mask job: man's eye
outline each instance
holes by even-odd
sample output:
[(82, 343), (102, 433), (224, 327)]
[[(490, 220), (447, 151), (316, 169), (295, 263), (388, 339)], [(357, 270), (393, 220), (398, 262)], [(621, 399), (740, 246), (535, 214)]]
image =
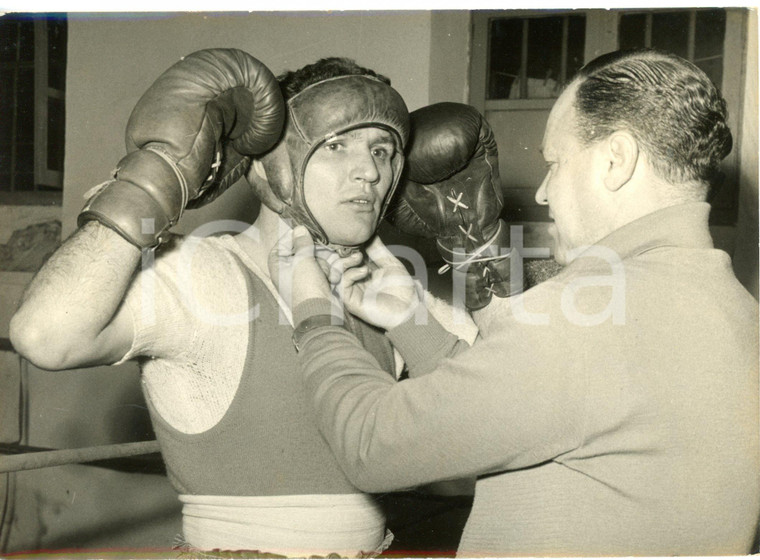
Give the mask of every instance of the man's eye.
[(330, 142), (325, 145), (325, 149), (328, 151), (338, 151), (342, 148), (342, 144), (339, 142)]
[(390, 159), (393, 155), (393, 150), (389, 148), (385, 147), (374, 147), (373, 150), (373, 155), (380, 159)]

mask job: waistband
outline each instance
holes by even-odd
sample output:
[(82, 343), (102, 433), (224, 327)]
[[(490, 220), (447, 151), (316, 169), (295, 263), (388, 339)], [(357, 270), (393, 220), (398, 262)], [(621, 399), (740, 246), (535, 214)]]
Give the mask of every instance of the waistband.
[(365, 556), (382, 547), (385, 540), (385, 518), (381, 509), (371, 496), (364, 494), (341, 494), (337, 495), (249, 496), (213, 496), (179, 495), (183, 506), (183, 531), (186, 542), (194, 548), (202, 550), (255, 550), (292, 557), (325, 556), (332, 553), (348, 557)]

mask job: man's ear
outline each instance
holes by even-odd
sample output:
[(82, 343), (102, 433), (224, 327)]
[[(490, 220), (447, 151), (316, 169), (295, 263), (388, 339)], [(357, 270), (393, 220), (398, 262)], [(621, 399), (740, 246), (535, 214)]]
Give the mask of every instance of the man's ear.
[(607, 148), (608, 168), (604, 180), (605, 187), (611, 191), (616, 191), (628, 182), (634, 174), (639, 158), (639, 150), (638, 143), (634, 137), (627, 131), (617, 131), (607, 138), (606, 143)]

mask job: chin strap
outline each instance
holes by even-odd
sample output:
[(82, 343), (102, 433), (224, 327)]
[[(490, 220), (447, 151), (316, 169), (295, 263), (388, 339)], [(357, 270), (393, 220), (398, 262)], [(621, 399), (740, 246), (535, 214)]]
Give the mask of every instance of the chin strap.
[[(326, 249), (337, 253), (340, 258), (344, 258), (349, 256), (354, 253), (362, 250), (363, 245), (351, 246), (340, 245), (329, 243), (320, 247), (324, 247)], [(320, 245), (318, 243), (317, 246), (318, 248)]]

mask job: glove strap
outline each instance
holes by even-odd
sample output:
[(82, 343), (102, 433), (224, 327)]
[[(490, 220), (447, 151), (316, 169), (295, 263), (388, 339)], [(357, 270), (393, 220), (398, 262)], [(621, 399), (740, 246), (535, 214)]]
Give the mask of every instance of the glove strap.
[[(502, 233), (503, 221), (499, 220), (497, 229), (493, 236), (485, 243), (471, 252), (460, 251), (446, 247), (437, 241), (438, 249), (446, 264), (438, 269), (438, 274), (444, 274), (453, 267), (458, 270), (465, 269), (474, 263), (484, 263), (503, 260), (510, 257), (513, 249), (511, 247), (505, 252), (501, 252), (501, 248), (497, 242), (504, 234)], [(493, 255), (493, 248), (497, 250)]]
[(79, 215), (77, 222), (80, 227), (89, 221), (96, 221), (115, 231), (125, 239), (140, 249), (154, 248), (160, 243), (162, 234), (172, 226), (164, 211), (153, 197), (143, 189), (131, 183), (115, 180), (107, 183), (89, 200)]
[(182, 202), (188, 198), (187, 183), (174, 161), (160, 150), (147, 146), (143, 149), (131, 152), (120, 161), (115, 174), (115, 179), (97, 187), (95, 193), (87, 201), (78, 218), (79, 226), (90, 220), (96, 220), (119, 233), (128, 241), (140, 248), (151, 248), (161, 243), (164, 232), (174, 225), (182, 212)]
[(161, 149), (147, 144), (143, 149), (149, 150), (162, 158), (169, 166), (173, 171), (178, 181), (181, 191), (181, 205), (178, 216), (174, 219), (174, 223), (176, 223), (182, 215), (189, 201), (189, 191), (186, 179), (173, 159)]

